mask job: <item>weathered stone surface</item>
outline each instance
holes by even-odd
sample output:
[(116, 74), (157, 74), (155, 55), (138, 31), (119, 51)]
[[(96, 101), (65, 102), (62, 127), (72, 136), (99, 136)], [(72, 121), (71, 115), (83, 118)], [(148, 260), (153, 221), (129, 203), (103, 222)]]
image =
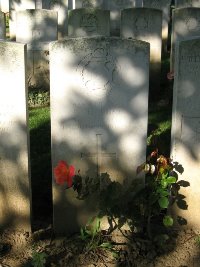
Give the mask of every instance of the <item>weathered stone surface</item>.
[(200, 36), (200, 8), (196, 8), (190, 7), (192, 8), (181, 8), (175, 9), (173, 10), (172, 19), (172, 40), (171, 51), (170, 68), (172, 72), (174, 68), (175, 48), (175, 44), (180, 41), (189, 39), (190, 38), (196, 36)]
[(5, 13), (8, 13), (9, 11), (9, 1), (7, 0), (1, 0), (0, 3), (0, 10)]
[(6, 29), (5, 14), (4, 13), (0, 11), (0, 39), (6, 39)]
[(50, 10), (36, 10), (31, 9), (27, 10), (19, 11), (16, 14), (16, 24), (17, 28), (16, 33), (16, 41), (18, 42), (32, 44), (36, 44), (43, 42), (48, 42), (57, 40), (57, 12)]
[(168, 26), (170, 18), (170, 8), (171, 0), (143, 0), (143, 7), (159, 9), (160, 10), (163, 12), (162, 17), (162, 31), (163, 49), (165, 50), (167, 49), (168, 31)]
[(76, 10), (78, 8), (102, 8), (103, 10), (104, 6), (104, 0), (75, 0), (75, 6)]
[(110, 10), (110, 18), (111, 36), (119, 36), (120, 34), (120, 26), (121, 14), (121, 10), (125, 9), (126, 8), (131, 8), (136, 6), (136, 4), (135, 0), (111, 0), (109, 1), (105, 1), (105, 9)]
[(92, 9), (87, 9), (83, 8), (85, 9), (77, 9), (69, 11), (68, 33), (69, 38), (70, 37), (82, 37), (100, 35), (106, 36), (110, 36), (110, 13), (108, 10)]
[(200, 1), (198, 0), (175, 0), (175, 8), (179, 8), (190, 7), (200, 7)]
[(151, 91), (151, 98), (156, 95), (156, 91), (158, 93), (160, 85), (161, 63), (161, 53), (162, 41), (161, 37), (162, 29), (162, 13), (159, 9), (141, 8), (131, 8), (122, 10), (121, 14), (121, 37), (128, 38), (132, 37), (132, 38), (148, 42), (150, 43), (150, 88), (154, 89), (154, 91)]
[[(111, 179), (121, 182), (126, 178), (130, 181), (135, 178), (136, 167), (145, 160), (146, 148), (149, 75), (149, 44), (141, 41), (116, 38), (94, 37), (92, 38), (73, 38), (51, 43), (50, 47), (51, 119), (52, 149), (52, 164), (54, 169), (59, 160), (66, 160), (69, 165), (73, 164), (83, 177), (89, 176), (95, 180), (101, 173), (107, 173)], [(94, 211), (95, 200), (87, 202), (78, 200), (72, 188), (67, 190), (53, 182), (54, 224), (55, 233), (71, 233), (78, 230), (80, 226), (85, 224)]]
[(50, 41), (54, 41), (57, 40), (57, 12), (50, 10), (26, 10), (17, 12), (16, 25), (17, 23), (16, 41), (23, 43), (28, 43), (28, 67), (27, 69), (28, 85), (34, 87), (38, 87), (49, 88), (49, 49), (48, 45)]
[(26, 71), (26, 45), (17, 43), (6, 42), (0, 41), (0, 70), (1, 84), (2, 84), (0, 92), (0, 222), (1, 228), (6, 228), (21, 229), (30, 231), (31, 227), (31, 214), (30, 216), (31, 200), (30, 177), (29, 170), (29, 135), (27, 127), (28, 123), (27, 116), (27, 94)]
[(54, 1), (50, 0), (36, 0), (36, 8), (39, 9), (45, 9), (55, 11), (58, 13), (58, 40), (67, 36), (68, 22), (68, 0), (58, 0)]
[(16, 38), (16, 12), (22, 10), (31, 9), (35, 9), (36, 7), (36, 5), (35, 0), (19, 0), (21, 1), (15, 0), (9, 0), (9, 24), (10, 38), (11, 40), (15, 40)]
[[(200, 223), (199, 218), (200, 208), (199, 204), (200, 200), (199, 190), (200, 180), (199, 168), (200, 162), (200, 148), (199, 144), (200, 132), (200, 104), (199, 106), (200, 96), (199, 86), (200, 82), (200, 70), (199, 66), (200, 60), (200, 38), (191, 40), (181, 41), (177, 47), (177, 51), (175, 65), (175, 77), (173, 101), (172, 135), (172, 144), (171, 155), (174, 161), (178, 162), (183, 166), (184, 170), (183, 174), (178, 179), (184, 180), (190, 183), (190, 187), (183, 187), (180, 192), (183, 196), (182, 200), (186, 200), (188, 207), (181, 209), (175, 209), (176, 214), (187, 219), (187, 227), (196, 229), (200, 229)], [(183, 202), (179, 201), (179, 206), (183, 206)]]

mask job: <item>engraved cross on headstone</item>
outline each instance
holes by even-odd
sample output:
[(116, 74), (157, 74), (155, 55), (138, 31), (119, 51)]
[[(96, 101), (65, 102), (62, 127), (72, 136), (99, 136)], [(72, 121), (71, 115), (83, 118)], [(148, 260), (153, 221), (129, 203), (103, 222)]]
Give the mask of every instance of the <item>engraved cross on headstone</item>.
[(97, 152), (95, 153), (81, 153), (81, 158), (91, 158), (96, 157), (96, 171), (97, 177), (100, 177), (100, 174), (102, 162), (102, 158), (106, 157), (109, 158), (116, 158), (116, 153), (110, 153), (102, 152), (102, 142), (101, 138), (102, 134), (96, 134), (96, 148)]

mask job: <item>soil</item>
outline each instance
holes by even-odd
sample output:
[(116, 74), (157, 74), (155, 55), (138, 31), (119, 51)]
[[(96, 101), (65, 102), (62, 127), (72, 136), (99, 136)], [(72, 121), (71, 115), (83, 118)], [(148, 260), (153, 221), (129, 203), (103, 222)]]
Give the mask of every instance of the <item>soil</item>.
[(1, 234), (0, 253), (0, 267), (24, 267), (33, 266), (32, 261), (33, 252), (34, 250), (40, 253), (45, 252), (47, 256), (45, 265), (33, 265), (36, 267), (60, 267), (96, 267), (107, 267), (165, 267), (200, 267), (200, 240), (198, 243), (197, 238), (199, 234), (191, 230), (183, 230), (179, 232), (174, 230), (171, 238), (161, 251), (151, 243), (146, 240), (135, 238), (130, 243), (120, 232), (116, 231), (110, 236), (106, 238), (113, 243), (112, 250), (95, 247), (90, 250), (86, 248), (86, 244), (81, 240), (79, 235), (75, 235), (69, 238), (54, 238), (50, 226), (49, 228), (37, 231), (33, 234), (21, 231), (6, 231)]

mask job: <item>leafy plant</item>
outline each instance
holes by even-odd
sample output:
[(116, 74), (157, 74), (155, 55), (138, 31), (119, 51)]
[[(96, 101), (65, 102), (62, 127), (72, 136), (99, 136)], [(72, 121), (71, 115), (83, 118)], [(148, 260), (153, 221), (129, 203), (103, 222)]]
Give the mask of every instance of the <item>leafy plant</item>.
[[(67, 185), (67, 189), (71, 187), (77, 192), (77, 198), (81, 200), (94, 196), (97, 201), (97, 207), (99, 211), (98, 216), (91, 219), (85, 227), (81, 229), (81, 239), (88, 242), (87, 249), (90, 250), (102, 246), (109, 248), (109, 244), (103, 242), (102, 233), (100, 229), (100, 218), (106, 216), (109, 223), (109, 229), (107, 229), (107, 234), (117, 229), (127, 238), (131, 241), (131, 237), (126, 235), (123, 229), (124, 224), (128, 226), (133, 235), (140, 229), (141, 234), (145, 237), (161, 246), (169, 239), (168, 233), (170, 228), (174, 223), (174, 219), (170, 214), (170, 208), (175, 202), (180, 207), (180, 201), (184, 202), (184, 197), (182, 194), (180, 200), (178, 192), (181, 186), (186, 186), (190, 185), (184, 181), (178, 181), (178, 173), (182, 173), (183, 169), (181, 165), (162, 155), (159, 155), (157, 149), (147, 157), (147, 161), (138, 166), (137, 173), (146, 172), (146, 181), (144, 186), (140, 179), (135, 178), (130, 181), (126, 180), (122, 183), (111, 180), (110, 176), (106, 173), (102, 174), (96, 178), (84, 177), (75, 174), (75, 168), (67, 164), (59, 164), (54, 169), (55, 181), (62, 186), (66, 181)], [(185, 208), (187, 206), (185, 201)]]
[(28, 97), (28, 103), (29, 107), (35, 107), (48, 106), (50, 102), (50, 95), (49, 91), (46, 91), (41, 89), (29, 88)]
[(34, 249), (33, 250), (32, 256), (32, 260), (31, 262), (32, 266), (37, 267), (44, 267), (46, 263), (47, 254), (45, 252), (41, 252)]
[[(183, 169), (181, 165), (176, 162), (174, 163), (171, 159), (158, 154), (158, 151), (153, 151), (149, 157), (148, 157), (146, 162), (139, 166), (137, 170), (138, 173), (142, 171), (146, 172), (146, 184), (144, 190), (144, 196), (143, 201), (141, 198), (141, 202), (143, 206), (144, 219), (144, 223), (146, 226), (147, 234), (150, 239), (154, 238), (160, 233), (156, 233), (157, 230), (152, 233), (152, 219), (154, 222), (154, 227), (156, 221), (157, 225), (159, 221), (162, 221), (163, 226), (167, 228), (171, 227), (174, 223), (174, 219), (170, 216), (169, 211), (169, 207), (178, 201), (179, 196), (178, 191), (181, 185), (180, 180), (178, 183), (178, 172), (182, 173)], [(167, 240), (166, 233), (164, 233), (164, 239)]]
[(101, 229), (101, 219), (97, 216), (93, 216), (95, 217), (90, 218), (88, 222), (85, 226), (81, 228), (80, 233), (81, 240), (85, 242), (86, 244), (86, 253), (92, 250), (101, 249), (103, 249), (111, 251), (113, 255), (113, 257), (117, 258), (117, 253), (113, 247), (113, 246), (109, 239), (104, 235), (102, 230)]

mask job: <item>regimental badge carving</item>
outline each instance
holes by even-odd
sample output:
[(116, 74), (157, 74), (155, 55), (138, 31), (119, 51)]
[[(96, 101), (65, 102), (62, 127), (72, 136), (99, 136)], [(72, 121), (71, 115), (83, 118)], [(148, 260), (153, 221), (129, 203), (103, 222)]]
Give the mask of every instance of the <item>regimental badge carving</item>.
[(89, 94), (93, 93), (97, 96), (102, 94), (102, 90), (105, 94), (106, 93), (114, 87), (116, 86), (115, 81), (115, 79), (118, 73), (119, 67), (110, 53), (108, 49), (102, 48), (101, 47), (94, 49), (94, 51), (93, 52), (89, 54), (80, 61), (77, 68), (77, 72), (81, 75), (81, 79), (83, 84), (83, 88), (87, 89), (86, 93)]
[(98, 22), (97, 18), (95, 14), (87, 13), (82, 16), (80, 24), (83, 29), (85, 29), (86, 32), (92, 32), (97, 31), (98, 26)]
[(141, 31), (144, 34), (146, 30), (148, 30), (149, 25), (149, 21), (148, 18), (142, 17), (138, 17), (134, 20), (133, 25), (133, 29), (134, 27), (136, 31), (136, 35), (140, 35)]
[(190, 31), (199, 31), (200, 29), (200, 18), (197, 16), (188, 16), (186, 20), (186, 26), (189, 32)]

